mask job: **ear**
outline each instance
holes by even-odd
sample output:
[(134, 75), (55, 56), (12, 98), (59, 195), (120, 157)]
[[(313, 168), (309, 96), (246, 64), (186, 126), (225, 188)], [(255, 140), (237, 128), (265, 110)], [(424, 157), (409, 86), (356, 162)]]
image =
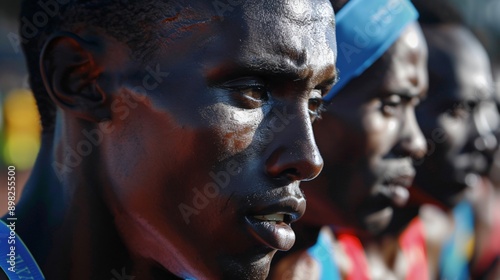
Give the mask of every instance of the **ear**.
[(54, 35), (48, 39), (44, 46), (40, 56), (40, 67), (42, 79), (49, 94), (53, 101), (63, 110), (79, 118), (94, 122), (98, 122), (111, 118), (111, 113), (107, 93), (102, 90), (98, 82), (98, 78), (102, 75), (105, 68), (96, 60), (96, 53), (99, 47), (97, 42), (91, 43), (72, 33), (62, 32)]

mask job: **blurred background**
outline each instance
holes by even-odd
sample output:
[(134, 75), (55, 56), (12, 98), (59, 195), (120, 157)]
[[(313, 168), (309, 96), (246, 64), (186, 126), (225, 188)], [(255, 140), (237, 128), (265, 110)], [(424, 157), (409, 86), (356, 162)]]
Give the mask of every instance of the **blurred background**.
[(28, 78), (24, 58), (20, 47), (17, 17), (21, 1), (0, 0), (0, 126), (0, 183), (0, 215), (7, 211), (7, 166), (12, 165), (16, 167), (16, 199), (20, 198), (20, 193), (26, 181), (37, 154), (40, 142), (39, 138), (41, 129), (36, 105), (28, 86)]
[[(39, 147), (39, 137), (41, 129), (35, 102), (30, 92), (27, 80), (28, 78), (24, 58), (20, 46), (18, 31), (18, 18), (20, 1), (0, 0), (0, 145), (0, 183), (0, 213), (4, 213), (6, 209), (6, 196), (7, 186), (6, 182), (7, 166), (15, 165), (17, 173), (17, 198), (19, 198), (21, 189), (24, 185), (37, 154)], [(493, 65), (497, 88), (500, 89), (500, 0), (451, 0), (464, 17), (471, 28), (481, 40), (489, 52)]]

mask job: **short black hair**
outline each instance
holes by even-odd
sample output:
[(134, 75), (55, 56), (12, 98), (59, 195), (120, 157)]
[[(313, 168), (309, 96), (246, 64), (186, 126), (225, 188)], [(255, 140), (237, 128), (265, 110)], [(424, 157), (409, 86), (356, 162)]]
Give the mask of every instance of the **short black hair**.
[(349, 2), (349, 0), (330, 0), (331, 3), (334, 10), (334, 13), (337, 14), (341, 8)]
[(51, 0), (45, 1), (33, 0), (24, 0), (21, 7), (20, 20), (20, 30), (23, 51), (25, 55), (29, 74), (29, 83), (34, 95), (41, 118), (43, 132), (50, 132), (54, 130), (56, 106), (49, 96), (41, 77), (39, 60), (41, 51), (50, 35), (59, 31), (66, 31), (75, 32), (90, 27), (100, 28), (113, 37), (122, 42), (126, 43), (131, 50), (134, 58), (140, 61), (145, 61), (151, 57), (155, 50), (159, 40), (153, 31), (153, 27), (163, 20), (179, 13), (181, 6), (176, 3), (180, 1), (142, 0)]
[(464, 25), (465, 21), (460, 13), (449, 1), (445, 0), (412, 0), (413, 5), (415, 6), (419, 13), (419, 23), (424, 25), (445, 24), (455, 24)]

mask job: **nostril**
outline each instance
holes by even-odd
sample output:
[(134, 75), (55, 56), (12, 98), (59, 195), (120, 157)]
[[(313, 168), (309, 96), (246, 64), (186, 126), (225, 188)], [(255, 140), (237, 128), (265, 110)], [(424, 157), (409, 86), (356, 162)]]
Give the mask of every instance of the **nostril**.
[(286, 178), (292, 181), (300, 180), (300, 173), (297, 169), (293, 168), (289, 168), (283, 171), (281, 176)]
[(308, 153), (302, 152), (296, 152), (301, 149), (295, 149), (294, 152), (287, 152), (286, 150), (278, 149), (266, 162), (266, 172), (268, 176), (274, 179), (285, 179), (288, 181), (303, 181), (310, 180), (317, 176), (321, 170), (323, 165), (322, 159), (318, 152), (312, 152)]
[(268, 172), (267, 173), (271, 178), (280, 180), (295, 181), (300, 179), (300, 172), (295, 168), (288, 168), (280, 170), (275, 169), (271, 168), (268, 168)]
[(412, 159), (415, 160), (419, 160), (425, 157), (426, 153), (427, 150), (420, 150), (420, 151), (412, 153), (411, 156)]
[(400, 157), (410, 157), (415, 160), (418, 160), (424, 157), (427, 152), (427, 144), (426, 140), (422, 137), (408, 138), (402, 139), (395, 147), (396, 154)]

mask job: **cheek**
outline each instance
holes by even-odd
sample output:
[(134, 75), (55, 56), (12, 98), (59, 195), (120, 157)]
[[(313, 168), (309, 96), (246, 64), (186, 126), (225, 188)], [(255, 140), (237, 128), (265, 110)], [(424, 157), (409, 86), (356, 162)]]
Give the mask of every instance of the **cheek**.
[(431, 135), (431, 140), (435, 142), (437, 146), (442, 148), (452, 155), (460, 153), (460, 152), (465, 145), (467, 141), (468, 131), (467, 121), (463, 120), (458, 120), (445, 116), (440, 116), (437, 123), (438, 127), (433, 131), (433, 135)]
[[(105, 197), (114, 214), (116, 222), (124, 226), (123, 231), (132, 244), (137, 244), (137, 240), (154, 240), (154, 243), (163, 246), (184, 246), (188, 248), (200, 246), (199, 243), (181, 245), (185, 240), (194, 239), (198, 228), (215, 232), (220, 225), (221, 209), (227, 199), (227, 194), (222, 192), (230, 189), (217, 188), (221, 193), (215, 197), (205, 195), (201, 198), (196, 198), (198, 193), (207, 193), (206, 187), (210, 182), (213, 186), (214, 179), (209, 174), (218, 173), (222, 165), (219, 160), (225, 140), (221, 138), (220, 131), (215, 129), (200, 116), (199, 126), (195, 127), (180, 122), (164, 112), (148, 108), (137, 107), (123, 125), (117, 125), (109, 140), (105, 141), (107, 178), (110, 178)], [(234, 125), (227, 122), (223, 126), (220, 122), (218, 127), (227, 126), (224, 131), (228, 132)], [(140, 228), (138, 235), (130, 227)], [(178, 240), (173, 244), (169, 244), (170, 240)], [(201, 242), (206, 239), (195, 237)], [(235, 132), (236, 136), (245, 132)]]
[(400, 127), (400, 122), (395, 118), (383, 116), (381, 113), (372, 111), (364, 115), (363, 124), (366, 132), (367, 150), (367, 155), (370, 159), (383, 157), (389, 153), (396, 143), (398, 134)]
[(225, 160), (230, 157), (240, 153), (248, 149), (253, 141), (258, 127), (261, 123), (263, 118), (263, 113), (261, 109), (251, 110), (245, 110), (236, 108), (220, 103), (206, 107), (201, 111), (201, 115), (208, 123), (213, 134), (216, 144), (219, 148), (218, 156), (218, 160), (221, 161)]
[(107, 195), (111, 202), (118, 205), (128, 211), (135, 211), (139, 209), (143, 212), (161, 210), (165, 214), (169, 208), (175, 210), (180, 202), (189, 200), (192, 195), (191, 188), (184, 188), (206, 179), (210, 170), (217, 158), (217, 150), (214, 146), (215, 139), (209, 127), (194, 127), (179, 122), (164, 112), (156, 110), (144, 104), (140, 105), (130, 111), (130, 117), (120, 122), (115, 123), (114, 130), (104, 142), (107, 177), (110, 181)]
[(339, 164), (346, 164), (359, 161), (359, 159), (364, 157), (365, 144), (366, 139), (361, 125), (359, 119), (353, 119), (342, 114), (337, 114), (333, 115), (329, 112), (325, 112), (320, 120), (316, 121), (313, 126), (315, 139), (321, 154), (325, 162), (325, 170)]
[[(321, 154), (325, 161), (326, 162), (332, 161), (340, 157), (341, 153), (343, 149), (338, 147), (344, 147), (342, 141), (344, 139), (348, 138), (348, 135), (340, 122), (333, 117), (327, 112), (325, 112), (321, 120), (316, 121), (313, 126), (313, 128), (315, 139)], [(326, 163), (324, 167), (329, 167)]]

